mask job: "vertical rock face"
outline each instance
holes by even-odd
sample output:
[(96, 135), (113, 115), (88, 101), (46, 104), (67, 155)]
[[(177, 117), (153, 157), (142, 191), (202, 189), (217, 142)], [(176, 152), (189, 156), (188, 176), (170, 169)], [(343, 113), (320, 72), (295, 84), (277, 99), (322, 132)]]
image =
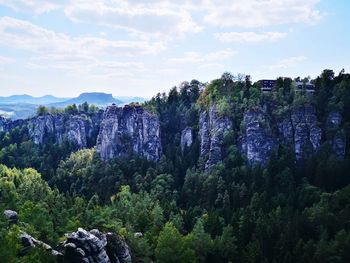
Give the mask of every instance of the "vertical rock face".
[(199, 129), (200, 141), (200, 156), (208, 158), (210, 147), (210, 129), (209, 124), (210, 126), (209, 120), (209, 116), (208, 112), (204, 111), (206, 112), (201, 112), (199, 120), (199, 124), (200, 130)]
[(315, 110), (312, 106), (305, 106), (294, 110), (291, 116), (292, 123), (294, 130), (294, 150), (296, 159), (299, 160), (309, 157), (319, 149), (321, 141), (322, 130), (319, 126), (316, 115)]
[(54, 115), (48, 114), (44, 114), (46, 115), (36, 117), (29, 119), (27, 125), (30, 138), (37, 144), (42, 144), (44, 140), (50, 138), (56, 143), (61, 144), (65, 137), (71, 143), (75, 145), (80, 149), (86, 147), (87, 147), (87, 141), (89, 137), (93, 136), (92, 131), (98, 126), (98, 122), (93, 123), (90, 116), (83, 114), (69, 116), (62, 114)]
[(316, 153), (320, 146), (321, 142), (322, 131), (319, 125), (314, 107), (308, 105), (306, 106), (302, 106), (293, 110), (289, 113), (285, 114), (284, 117), (277, 121), (277, 127), (278, 127), (280, 143), (286, 146), (293, 147), (296, 160), (300, 160), (311, 156)]
[(278, 120), (277, 121), (277, 127), (279, 135), (278, 137), (281, 144), (287, 147), (294, 145), (294, 128), (292, 122), (291, 116), (289, 112), (288, 112), (286, 115)]
[(242, 151), (246, 154), (248, 162), (250, 165), (256, 162), (262, 164), (266, 164), (271, 154), (272, 150), (276, 147), (277, 143), (275, 138), (273, 137), (269, 122), (264, 113), (259, 109), (252, 109), (244, 113), (243, 126), (243, 135), (241, 139), (241, 147)]
[[(41, 144), (46, 141), (60, 144), (66, 140), (80, 148), (96, 146), (97, 151), (103, 160), (131, 154), (137, 154), (153, 161), (160, 160), (162, 153), (160, 134), (160, 124), (157, 116), (148, 112), (139, 106), (126, 106), (122, 108), (113, 105), (96, 113), (60, 114), (55, 115), (47, 114), (29, 119), (12, 121), (0, 116), (0, 132), (6, 132), (18, 127), (27, 128), (29, 137), (37, 144)], [(318, 122), (314, 107), (310, 105), (305, 105), (291, 110), (278, 117), (273, 114), (269, 115), (265, 112), (273, 112), (273, 106), (252, 109), (244, 112), (241, 127), (242, 134), (238, 140), (238, 147), (247, 158), (249, 164), (257, 163), (266, 164), (273, 150), (279, 143), (293, 150), (296, 160), (302, 160), (310, 157), (318, 151), (322, 142), (329, 142), (337, 159), (341, 160), (345, 158), (346, 148), (346, 138), (341, 114), (335, 111), (330, 113), (327, 119), (321, 126)], [(216, 105), (211, 105), (208, 110), (200, 113), (199, 124), (200, 154), (203, 163), (203, 167), (207, 168), (222, 160), (222, 151), (224, 134), (233, 130), (231, 118), (220, 114)], [(194, 140), (193, 130), (188, 127), (181, 131), (181, 151), (192, 145)]]
[(190, 147), (192, 145), (193, 141), (193, 132), (191, 128), (190, 127), (186, 127), (181, 133), (181, 150), (184, 151), (185, 149), (185, 147)]
[(78, 148), (83, 148), (87, 146), (87, 139), (88, 135), (87, 133), (92, 129), (92, 125), (90, 121), (79, 116), (74, 116), (68, 120), (66, 125), (66, 129), (67, 137), (68, 141), (72, 142), (77, 145), (80, 147)]
[(330, 113), (327, 120), (327, 124), (328, 128), (339, 128), (340, 124), (341, 126), (342, 119), (342, 115), (338, 112), (334, 111)]
[(105, 160), (131, 153), (139, 154), (149, 160), (156, 161), (160, 159), (162, 152), (160, 137), (160, 124), (157, 116), (146, 111), (142, 107), (136, 106), (126, 106), (122, 108), (112, 105), (105, 110), (91, 114), (80, 113), (76, 114), (56, 114), (58, 115), (47, 114), (26, 120), (22, 120), (10, 121), (4, 118), (0, 118), (0, 131), (8, 131), (15, 127), (24, 126), (28, 128), (28, 134), (35, 144), (41, 144), (48, 140), (54, 143), (60, 144), (66, 139), (79, 149), (96, 145), (97, 151), (103, 160)]
[(342, 160), (345, 158), (346, 144), (346, 138), (345, 133), (343, 129), (341, 129), (342, 115), (338, 112), (332, 111), (329, 115), (327, 121), (326, 129), (327, 135), (327, 140), (330, 144), (335, 155), (337, 159)]
[(227, 117), (219, 114), (216, 104), (210, 107), (208, 112), (201, 112), (200, 117), (199, 123), (200, 129), (199, 134), (201, 143), (200, 154), (206, 161), (205, 168), (208, 168), (218, 162), (222, 160), (222, 149), (221, 149), (225, 133), (232, 129), (232, 124), (231, 120)]
[(105, 111), (101, 124), (96, 146), (98, 152), (103, 160), (104, 160), (132, 153), (138, 154), (150, 160), (155, 161), (159, 160), (162, 152), (160, 138), (160, 126), (158, 118), (156, 115), (151, 114), (140, 107), (125, 106), (123, 109), (113, 105), (108, 107)]
[(30, 137), (31, 137), (35, 144), (40, 144), (45, 140), (43, 139), (53, 135), (55, 130), (54, 123), (54, 119), (52, 115), (50, 114), (46, 114), (46, 115), (35, 117), (29, 120), (28, 125), (28, 129)]
[(6, 131), (7, 127), (8, 120), (5, 118), (1, 116), (0, 117), (0, 132), (2, 132)]

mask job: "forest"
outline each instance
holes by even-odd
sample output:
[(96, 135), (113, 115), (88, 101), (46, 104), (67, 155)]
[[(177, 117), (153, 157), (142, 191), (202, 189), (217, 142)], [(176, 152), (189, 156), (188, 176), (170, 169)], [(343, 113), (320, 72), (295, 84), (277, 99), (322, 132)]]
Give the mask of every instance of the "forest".
[[(40, 146), (29, 139), (27, 127), (15, 128), (9, 132), (0, 132), (0, 212), (10, 208), (19, 214), (19, 224), (9, 228), (5, 218), (0, 215), (0, 262), (56, 262), (43, 248), (37, 247), (24, 256), (18, 256), (21, 247), (18, 236), (20, 231), (24, 231), (54, 247), (65, 239), (65, 233), (76, 231), (78, 227), (116, 233), (125, 239), (130, 248), (133, 262), (157, 262), (161, 263), (190, 262), (350, 262), (350, 76), (342, 71), (337, 74), (327, 68), (315, 79), (295, 79), (305, 83), (311, 81), (315, 86), (315, 92), (309, 95), (306, 90), (297, 91), (291, 78), (278, 78), (274, 90), (268, 93), (261, 92), (261, 82), (252, 82), (249, 75), (225, 73), (218, 79), (205, 84), (193, 79), (171, 89), (168, 94), (158, 94), (140, 106), (159, 117), (163, 153), (159, 162), (153, 162), (134, 154), (123, 156), (105, 161), (101, 160), (94, 146), (78, 150), (68, 140), (56, 145), (49, 138)], [(243, 114), (247, 109), (258, 108), (265, 109), (271, 118), (276, 118), (295, 108), (305, 104), (314, 106), (319, 122), (325, 122), (330, 112), (337, 111), (342, 115), (341, 127), (346, 140), (346, 152), (343, 159), (336, 158), (324, 137), (317, 153), (300, 162), (296, 161), (291, 149), (280, 145), (271, 155), (267, 164), (249, 164), (236, 143), (240, 135)], [(204, 159), (200, 154), (199, 121), (200, 113), (211, 105), (217, 105), (219, 113), (231, 119), (235, 126), (223, 139), (221, 161), (207, 169), (203, 168)], [(192, 145), (181, 150), (181, 133), (184, 127), (190, 127), (195, 132)], [(61, 112), (73, 115), (80, 111), (89, 112), (99, 111), (94, 105), (71, 105)], [(57, 114), (57, 111), (39, 107), (37, 115)], [(143, 234), (140, 239), (134, 235), (138, 232)]]

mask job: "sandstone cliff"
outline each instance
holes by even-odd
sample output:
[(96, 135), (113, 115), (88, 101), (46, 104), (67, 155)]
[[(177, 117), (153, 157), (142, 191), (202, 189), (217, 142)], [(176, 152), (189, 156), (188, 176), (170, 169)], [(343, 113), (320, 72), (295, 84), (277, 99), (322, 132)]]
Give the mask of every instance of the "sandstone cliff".
[[(296, 161), (301, 161), (316, 154), (322, 143), (327, 142), (336, 158), (340, 160), (344, 159), (346, 150), (346, 138), (340, 113), (335, 111), (331, 112), (326, 121), (319, 121), (314, 107), (308, 104), (293, 108), (277, 116), (266, 109), (269, 107), (256, 107), (242, 112), (243, 118), (235, 120), (237, 128), (233, 126), (232, 120), (226, 115), (220, 113), (216, 104), (210, 106), (207, 110), (201, 111), (198, 125), (199, 129), (198, 136), (200, 144), (199, 152), (201, 157), (203, 168), (206, 169), (222, 160), (223, 144), (225, 134), (232, 131), (237, 135), (235, 145), (247, 159), (248, 164), (259, 163), (265, 165), (268, 161), (272, 152), (281, 144), (293, 151)], [(162, 148), (160, 136), (161, 130), (158, 116), (150, 113), (139, 106), (126, 106), (122, 108), (113, 105), (98, 113), (58, 114), (54, 115), (48, 114), (25, 120), (19, 120), (13, 121), (0, 117), (0, 132), (9, 131), (16, 127), (26, 127), (28, 131), (28, 137), (32, 139), (34, 143), (41, 144), (47, 140), (60, 144), (65, 140), (80, 148), (96, 146), (97, 151), (103, 161), (116, 157), (136, 154), (153, 161), (159, 161), (162, 154)], [(192, 145), (197, 136), (191, 128), (187, 127), (183, 129), (180, 135), (181, 151)]]
[(96, 148), (102, 159), (105, 160), (116, 157), (132, 153), (135, 153), (148, 159), (148, 160), (157, 161), (161, 158), (162, 151), (160, 139), (160, 124), (157, 116), (149, 113), (141, 107), (137, 107), (125, 106), (123, 109), (116, 106), (108, 106), (104, 113), (97, 140)]
[[(294, 154), (296, 161), (301, 161), (316, 154), (324, 141), (323, 136), (331, 146), (332, 151), (338, 160), (344, 159), (346, 148), (346, 139), (344, 130), (341, 127), (342, 117), (339, 112), (332, 112), (329, 116), (326, 123), (322, 124), (318, 119), (314, 107), (310, 105), (304, 105), (292, 109), (277, 117), (271, 113), (267, 113), (265, 108), (258, 107), (247, 110), (243, 113), (243, 118), (240, 122), (240, 135), (237, 139), (236, 146), (247, 159), (248, 164), (258, 163), (264, 165), (268, 162), (272, 152), (278, 150), (278, 145), (282, 145), (291, 149)], [(237, 131), (233, 129), (232, 123), (229, 119), (218, 114), (216, 105), (210, 107), (208, 111), (203, 111), (200, 116), (199, 126), (200, 144), (200, 154), (206, 161), (205, 167), (207, 168), (221, 160), (222, 142), (225, 133), (231, 131)]]
[(47, 139), (51, 139), (55, 143), (61, 144), (65, 138), (71, 143), (75, 145), (80, 149), (88, 146), (88, 141), (93, 140), (94, 134), (99, 127), (99, 123), (98, 119), (94, 121), (91, 119), (96, 119), (96, 115), (98, 116), (99, 113), (89, 114), (80, 113), (75, 115), (61, 114), (54, 115), (50, 114), (46, 114), (42, 116), (34, 117), (26, 121), (30, 138), (37, 144), (41, 144)]
[(225, 133), (229, 132), (232, 128), (232, 122), (227, 116), (219, 114), (219, 112), (216, 105), (212, 105), (208, 111), (203, 111), (200, 115), (199, 123), (200, 147), (200, 154), (202, 158), (206, 161), (205, 168), (207, 168), (218, 162), (222, 159), (222, 144)]
[(108, 107), (104, 111), (100, 111), (95, 113), (61, 114), (47, 114), (24, 120), (11, 121), (4, 118), (0, 118), (0, 131), (10, 131), (16, 127), (25, 127), (28, 131), (28, 137), (36, 144), (41, 144), (46, 141), (59, 144), (66, 140), (79, 149), (96, 146), (98, 152), (103, 160), (104, 160), (132, 153), (142, 156), (152, 161), (157, 161), (161, 158), (162, 150), (160, 139), (160, 124), (157, 116), (148, 112), (139, 106), (126, 106), (122, 108), (113, 105)]
[(265, 113), (260, 109), (252, 109), (245, 112), (243, 121), (241, 126), (243, 127), (242, 135), (239, 141), (240, 143), (239, 147), (247, 158), (249, 164), (253, 164), (254, 162), (262, 164), (266, 164), (270, 156), (272, 151), (276, 148), (277, 143), (277, 139), (273, 135), (271, 128), (271, 125)]
[(193, 131), (190, 127), (186, 127), (186, 128), (182, 130), (181, 135), (181, 142), (180, 140), (181, 146), (181, 150), (184, 151), (186, 147), (190, 147), (192, 145), (193, 141)]
[(334, 111), (329, 114), (327, 121), (326, 128), (326, 134), (327, 140), (331, 147), (333, 152), (335, 155), (337, 159), (342, 160), (345, 158), (346, 144), (346, 138), (344, 129), (341, 127), (342, 121), (342, 115), (338, 112)]

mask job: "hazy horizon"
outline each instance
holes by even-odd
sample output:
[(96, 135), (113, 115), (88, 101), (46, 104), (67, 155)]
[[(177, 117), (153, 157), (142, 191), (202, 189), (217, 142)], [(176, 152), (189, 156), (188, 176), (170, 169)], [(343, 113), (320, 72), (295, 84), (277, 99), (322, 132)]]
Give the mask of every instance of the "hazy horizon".
[[(52, 96), (57, 98), (64, 99), (74, 98), (79, 96), (84, 93), (103, 93), (109, 95), (109, 94), (116, 98), (120, 97), (121, 98), (126, 98), (131, 97), (129, 98), (136, 97), (140, 97), (142, 96), (135, 96), (129, 95), (131, 96), (126, 95), (121, 96), (114, 94), (101, 91), (93, 91), (89, 92), (85, 92), (79, 93), (79, 94), (75, 96), (66, 97), (61, 96), (57, 96), (54, 94), (50, 94), (38, 95), (38, 96), (27, 93), (18, 94), (14, 94), (6, 95), (4, 96), (0, 94), (0, 97), (4, 97), (19, 96), (30, 96), (34, 98), (39, 98), (48, 96)], [(151, 98), (143, 97), (142, 98), (146, 99), (150, 99)]]
[(264, 78), (274, 78), (281, 76), (297, 77), (316, 76), (325, 68), (333, 69), (337, 72), (344, 68), (348, 73), (350, 61), (348, 25), (350, 21), (347, 11), (350, 7), (350, 1), (296, 0), (245, 1), (241, 0), (227, 1), (190, 0), (186, 1), (89, 1), (85, 0), (77, 1), (28, 1), (20, 0), (16, 1), (0, 0), (0, 96), (7, 96), (15, 94), (29, 94), (36, 97), (48, 94), (60, 97), (74, 97), (84, 92), (101, 92), (110, 93), (116, 96), (137, 96), (150, 98), (159, 92), (164, 92), (184, 81), (195, 79), (206, 82), (219, 77), (224, 72), (250, 74), (254, 81)]

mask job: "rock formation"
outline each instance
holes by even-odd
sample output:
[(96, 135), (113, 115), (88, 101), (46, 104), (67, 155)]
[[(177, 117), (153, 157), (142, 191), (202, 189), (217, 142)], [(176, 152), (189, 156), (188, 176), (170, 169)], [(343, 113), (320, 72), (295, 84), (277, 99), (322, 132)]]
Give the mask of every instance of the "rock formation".
[[(69, 114), (63, 113), (54, 115), (48, 114), (25, 120), (17, 120), (13, 121), (0, 117), (0, 132), (10, 131), (16, 127), (25, 127), (28, 131), (28, 137), (32, 139), (34, 143), (40, 144), (47, 140), (59, 144), (66, 140), (79, 149), (96, 146), (97, 151), (102, 160), (106, 160), (117, 157), (135, 154), (156, 162), (160, 160), (162, 153), (160, 134), (160, 124), (158, 116), (150, 113), (140, 106), (124, 106), (123, 108), (113, 105), (94, 113), (83, 113)], [(236, 137), (236, 145), (246, 157), (249, 164), (257, 163), (266, 164), (272, 151), (280, 144), (293, 150), (296, 161), (301, 161), (316, 154), (322, 142), (326, 141), (330, 144), (336, 158), (340, 160), (344, 159), (346, 148), (346, 138), (342, 123), (342, 117), (340, 113), (335, 111), (331, 112), (325, 122), (319, 123), (315, 109), (312, 105), (305, 105), (294, 108), (276, 117), (272, 112), (270, 104), (245, 111), (241, 123), (240, 136)], [(207, 168), (222, 160), (222, 146), (225, 134), (230, 131), (240, 132), (233, 128), (232, 120), (224, 114), (219, 113), (218, 107), (214, 103), (207, 110), (200, 113), (199, 126), (200, 153), (203, 168)], [(191, 146), (194, 140), (194, 132), (189, 126), (181, 130), (181, 150)]]
[(317, 115), (316, 117), (315, 109), (311, 106), (304, 106), (293, 111), (291, 117), (294, 130), (294, 146), (295, 156), (298, 161), (304, 158), (309, 157), (319, 149), (321, 141), (321, 137), (322, 133), (321, 129), (318, 124)]
[(4, 213), (4, 215), (9, 222), (10, 225), (15, 224), (17, 223), (18, 219), (18, 215), (16, 211), (10, 210), (5, 210)]
[(292, 110), (291, 112), (286, 114), (282, 119), (277, 121), (280, 142), (285, 145), (293, 147), (296, 160), (301, 160), (309, 157), (316, 153), (319, 148), (321, 143), (321, 139), (322, 131), (319, 125), (314, 107), (310, 105), (305, 105)]
[(157, 161), (160, 159), (162, 151), (160, 139), (160, 124), (157, 116), (146, 111), (142, 107), (136, 106), (125, 106), (123, 109), (116, 106), (108, 106), (104, 113), (99, 132), (96, 145), (97, 151), (103, 160), (134, 153), (153, 161)]
[[(56, 258), (58, 262), (71, 263), (131, 263), (132, 261), (131, 253), (129, 247), (125, 241), (115, 233), (102, 234), (99, 230), (95, 229), (87, 231), (79, 227), (77, 232), (66, 234), (66, 239), (62, 245), (58, 246), (60, 249), (54, 249), (49, 245), (41, 241), (22, 231), (20, 233), (19, 237), (22, 247), (18, 256), (24, 256), (32, 249), (39, 246), (50, 252), (52, 256)], [(9, 210), (5, 210), (4, 215), (8, 220), (11, 227), (13, 223), (17, 223), (18, 216), (16, 211)]]
[(65, 261), (69, 262), (84, 263), (110, 263), (110, 260), (107, 254), (106, 249), (107, 241), (106, 236), (102, 234), (97, 230), (93, 230), (89, 232), (81, 228), (79, 228), (77, 232), (74, 232), (67, 235), (67, 239), (64, 244), (65, 254)]
[(8, 119), (7, 119), (4, 117), (0, 116), (0, 132), (3, 132), (7, 130), (7, 127)]
[(190, 147), (192, 145), (193, 141), (193, 132), (191, 128), (190, 127), (186, 127), (186, 128), (182, 130), (181, 135), (181, 150), (184, 151), (186, 147)]
[(201, 145), (200, 148), (200, 154), (206, 161), (205, 168), (208, 168), (214, 164), (221, 161), (222, 155), (222, 144), (225, 133), (232, 129), (232, 123), (230, 119), (226, 116), (219, 114), (217, 107), (214, 105), (209, 108), (209, 111), (205, 111), (200, 114), (199, 126), (200, 128), (199, 132)]
[(335, 155), (338, 160), (342, 160), (345, 158), (346, 142), (346, 138), (344, 130), (341, 127), (342, 119), (342, 115), (338, 112), (334, 111), (329, 114), (327, 121), (326, 127), (327, 139), (328, 143), (330, 143), (332, 149)]
[(263, 111), (259, 109), (251, 109), (244, 113), (242, 137), (240, 139), (241, 144), (240, 147), (242, 151), (246, 156), (249, 164), (251, 165), (255, 162), (263, 164), (266, 164), (271, 154), (271, 152), (276, 146), (276, 140), (273, 136), (269, 121)]
[(120, 237), (113, 233), (104, 234), (95, 229), (90, 231), (87, 231), (81, 228), (79, 228), (77, 232), (74, 232), (67, 235), (67, 239), (64, 243), (64, 256), (65, 262), (70, 263), (131, 263), (131, 256), (129, 248), (127, 245)]
[[(305, 105), (296, 108), (278, 117), (268, 114), (265, 109), (257, 107), (244, 112), (241, 124), (241, 134), (237, 139), (237, 146), (246, 157), (249, 164), (258, 163), (265, 165), (268, 161), (272, 152), (278, 149), (278, 145), (281, 144), (292, 149), (294, 153), (296, 160), (300, 161), (310, 157), (316, 153), (320, 147), (323, 131), (317, 117), (316, 112), (314, 107), (310, 105)], [(200, 115), (199, 127), (200, 145), (200, 154), (206, 161), (205, 167), (207, 168), (221, 160), (221, 148), (224, 135), (228, 131), (233, 130), (231, 121), (226, 117), (219, 115), (215, 105), (209, 108), (209, 111), (203, 111)], [(333, 112), (330, 115), (327, 122), (328, 140), (331, 145), (334, 152), (338, 159), (344, 159), (346, 143), (344, 132), (341, 128), (341, 114)]]
[(94, 132), (99, 126), (99, 122), (93, 122), (92, 118), (94, 114), (88, 115), (83, 113), (81, 114), (72, 115), (60, 114), (54, 115), (50, 114), (46, 114), (42, 116), (35, 117), (28, 120), (27, 124), (29, 135), (33, 142), (37, 144), (41, 144), (48, 139), (52, 139), (54, 143), (62, 143), (63, 139), (65, 138), (71, 143), (76, 146), (80, 149), (87, 147), (87, 141), (90, 139), (88, 138), (93, 136)]
[(21, 245), (22, 243), (22, 248), (20, 252), (20, 256), (23, 256), (27, 254), (32, 248), (39, 246), (43, 248), (47, 251), (51, 253), (51, 255), (61, 261), (63, 254), (60, 252), (54, 249), (49, 245), (45, 243), (34, 238), (28, 234), (24, 232), (23, 231), (20, 235)]
[(11, 121), (2, 117), (0, 119), (0, 132), (4, 132), (9, 131), (16, 127), (26, 127), (28, 130), (28, 135), (35, 144), (41, 144), (45, 141), (49, 141), (53, 143), (61, 144), (65, 139), (79, 149), (95, 146), (102, 159), (104, 160), (132, 153), (142, 156), (152, 161), (157, 161), (160, 159), (162, 152), (160, 137), (160, 124), (157, 116), (148, 112), (139, 106), (126, 106), (122, 108), (112, 105), (104, 111), (100, 111), (96, 113), (58, 114), (54, 115), (50, 114), (35, 117), (25, 120), (21, 120)]
[(129, 247), (125, 241), (116, 234), (114, 233), (110, 233), (110, 232), (106, 234), (107, 240), (107, 254), (110, 259), (111, 263), (128, 263), (132, 262), (131, 253)]

